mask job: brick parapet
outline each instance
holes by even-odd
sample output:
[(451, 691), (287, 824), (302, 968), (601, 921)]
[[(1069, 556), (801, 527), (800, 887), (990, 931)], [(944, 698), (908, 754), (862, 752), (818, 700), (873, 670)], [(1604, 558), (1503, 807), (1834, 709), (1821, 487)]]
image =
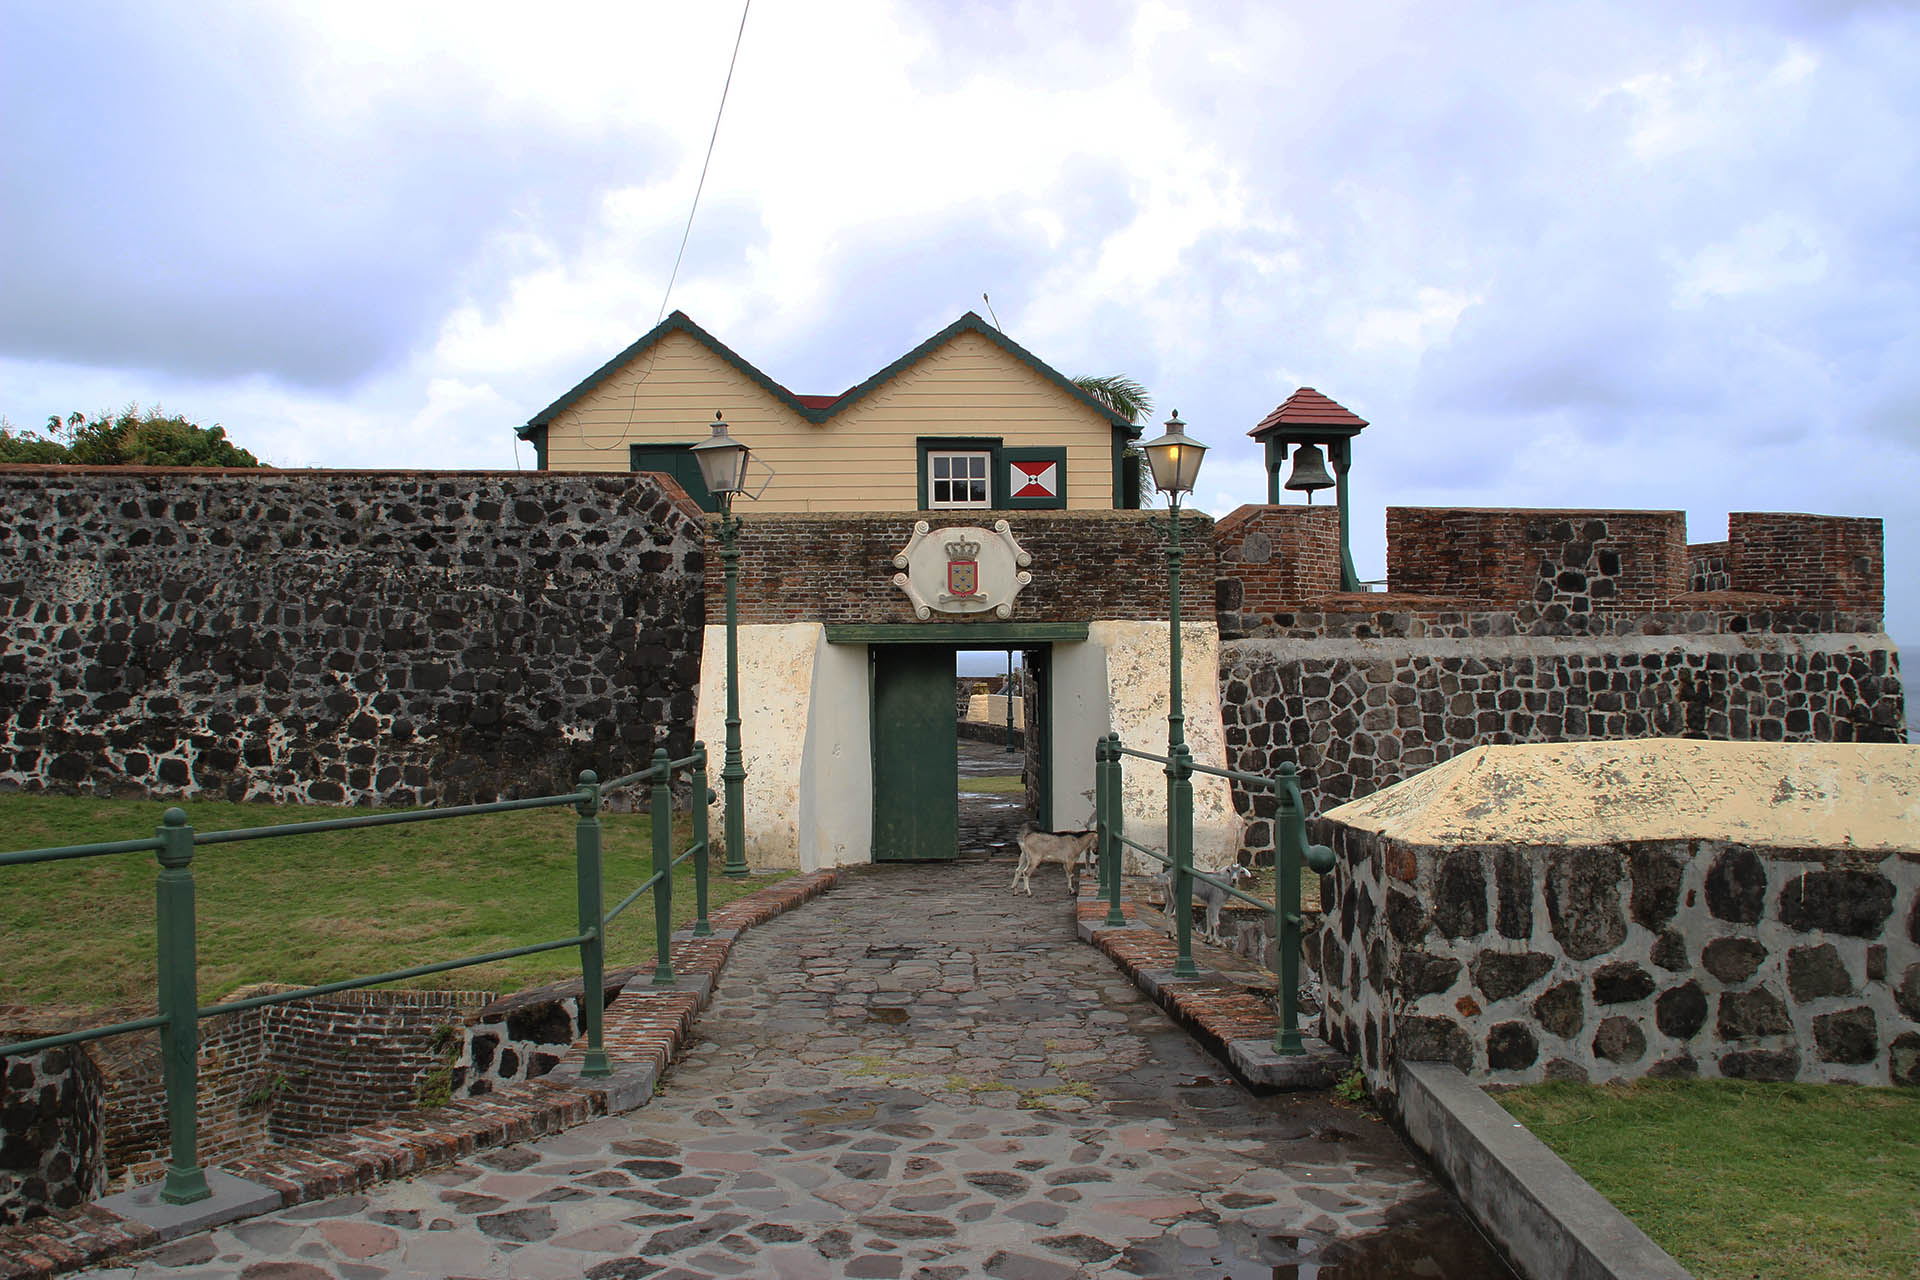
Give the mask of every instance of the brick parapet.
[(1775, 592), (1797, 600), (1822, 601), (1856, 612), (1880, 615), (1884, 610), (1884, 562), (1883, 529), (1880, 519), (1769, 512), (1734, 512), (1728, 517), (1727, 568), (1730, 587), (1735, 590)]
[(1689, 568), (1684, 513), (1677, 511), (1614, 511), (1391, 507), (1387, 509), (1388, 581), (1392, 591), (1431, 595), (1478, 597), (1505, 604), (1531, 601), (1545, 607), (1559, 601), (1577, 613), (1592, 607), (1645, 608), (1684, 592)]
[(1215, 604), (1223, 617), (1229, 614), (1267, 615), (1340, 591), (1341, 575), (1338, 510), (1331, 507), (1242, 506), (1216, 523), (1214, 539), (1219, 564)]
[[(1022, 548), (1031, 554), (1033, 581), (1018, 594), (1011, 622), (1075, 622), (1166, 619), (1168, 599), (1164, 513), (1117, 511), (1031, 512), (955, 511), (866, 515), (745, 515), (740, 522), (739, 620), (745, 624), (813, 622), (846, 624), (999, 622), (994, 615), (937, 615), (927, 620), (916, 619), (906, 594), (892, 582), (895, 556), (907, 547), (916, 520), (927, 519), (934, 533), (957, 526), (991, 527), (1004, 517)], [(1182, 613), (1187, 622), (1213, 619), (1216, 567), (1212, 521), (1206, 516), (1182, 513)], [(724, 586), (716, 524), (710, 526), (710, 571), (706, 581), (706, 615), (717, 620), (724, 616)]]

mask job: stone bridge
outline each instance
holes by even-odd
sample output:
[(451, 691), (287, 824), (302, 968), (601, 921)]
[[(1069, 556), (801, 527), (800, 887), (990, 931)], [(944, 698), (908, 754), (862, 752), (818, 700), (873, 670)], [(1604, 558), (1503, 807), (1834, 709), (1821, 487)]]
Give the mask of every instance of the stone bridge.
[(638, 1277), (995, 1277), (1304, 1275), (1341, 1260), (1357, 1275), (1497, 1276), (1506, 1272), (1395, 1132), (1368, 1110), (1318, 1094), (1254, 1096), (1158, 1009), (1099, 951), (1075, 940), (1075, 907), (1050, 869), (1031, 898), (1008, 893), (1009, 863), (999, 860), (841, 869), (831, 893), (734, 938), (723, 978), (650, 1104), (527, 1142), (478, 1150), (402, 1181), (327, 1191), (291, 1158), (271, 1180), (293, 1206), (174, 1239), (96, 1276), (374, 1280), (388, 1276)]

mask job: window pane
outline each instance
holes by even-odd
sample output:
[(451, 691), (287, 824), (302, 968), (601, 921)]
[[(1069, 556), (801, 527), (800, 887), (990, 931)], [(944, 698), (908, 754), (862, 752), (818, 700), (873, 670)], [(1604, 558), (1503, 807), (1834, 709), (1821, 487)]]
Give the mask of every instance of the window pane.
[(987, 488), (984, 480), (975, 480), (970, 483), (970, 495), (971, 501), (981, 504), (985, 504), (987, 500)]
[(951, 460), (948, 456), (935, 454), (932, 458), (932, 475), (937, 478), (945, 478), (951, 474), (950, 468)]

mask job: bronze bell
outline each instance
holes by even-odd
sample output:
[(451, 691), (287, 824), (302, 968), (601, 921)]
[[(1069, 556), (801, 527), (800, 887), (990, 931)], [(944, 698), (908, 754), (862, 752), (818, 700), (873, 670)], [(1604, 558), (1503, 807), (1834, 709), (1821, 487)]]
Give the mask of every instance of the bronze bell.
[(1305, 491), (1310, 505), (1313, 491), (1334, 486), (1335, 482), (1327, 470), (1323, 454), (1317, 445), (1305, 444), (1295, 450), (1292, 473), (1283, 486), (1288, 490)]

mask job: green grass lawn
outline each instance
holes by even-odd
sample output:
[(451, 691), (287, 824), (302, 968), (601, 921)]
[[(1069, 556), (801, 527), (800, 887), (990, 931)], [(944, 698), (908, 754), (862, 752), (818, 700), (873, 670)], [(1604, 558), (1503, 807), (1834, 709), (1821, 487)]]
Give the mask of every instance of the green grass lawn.
[(1895, 1280), (1920, 1277), (1920, 1091), (1716, 1080), (1597, 1086), (1551, 1083), (1497, 1092), (1496, 1099), (1700, 1280)]
[[(559, 808), (199, 848), (195, 858), (199, 987), (203, 1004), (249, 982), (316, 984), (565, 937), (577, 931), (573, 809)], [(84, 1009), (153, 1002), (155, 857), (149, 852), (0, 869), (0, 1003)], [(0, 851), (112, 841), (151, 835), (167, 802), (14, 794), (0, 797)], [(422, 978), (419, 986), (510, 991), (578, 974), (578, 950), (571, 948)], [(650, 819), (645, 814), (604, 814), (604, 903), (609, 909), (651, 873)], [(379, 811), (196, 802), (186, 805), (191, 823), (204, 831), (361, 815)], [(634, 965), (654, 957), (651, 895), (632, 904), (609, 928), (607, 967)], [(715, 857), (709, 910), (770, 884), (776, 875), (734, 882), (719, 875)], [(674, 920), (690, 921), (694, 910), (691, 859), (675, 876)], [(691, 840), (686, 815), (676, 815), (675, 852)]]
[(1017, 775), (1004, 776), (970, 777), (962, 775), (958, 779), (958, 790), (963, 793), (988, 794), (1024, 794), (1025, 786), (1023, 779)]

